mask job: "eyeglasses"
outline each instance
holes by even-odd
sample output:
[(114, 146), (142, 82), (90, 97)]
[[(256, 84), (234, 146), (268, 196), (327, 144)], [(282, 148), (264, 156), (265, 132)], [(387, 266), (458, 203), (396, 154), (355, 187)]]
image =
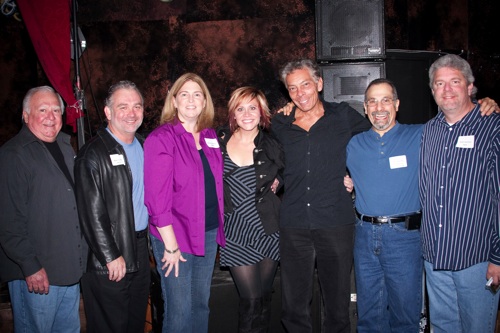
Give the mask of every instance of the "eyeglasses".
[(383, 105), (389, 105), (393, 103), (394, 99), (392, 98), (385, 97), (380, 100), (380, 101), (374, 98), (366, 100), (366, 105), (370, 107), (374, 107), (378, 105), (380, 103)]

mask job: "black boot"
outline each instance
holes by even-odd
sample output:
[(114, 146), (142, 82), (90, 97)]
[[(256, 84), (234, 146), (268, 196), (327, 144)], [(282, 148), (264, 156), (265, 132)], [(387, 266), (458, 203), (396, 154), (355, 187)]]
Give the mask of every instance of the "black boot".
[(272, 293), (270, 292), (263, 295), (262, 304), (262, 309), (260, 321), (261, 331), (263, 333), (267, 333), (269, 329), (270, 325), (271, 313), (272, 301), (271, 303), (272, 297)]
[(261, 319), (262, 307), (263, 298), (240, 298), (239, 302), (238, 317), (238, 333), (255, 333), (260, 332), (259, 329)]

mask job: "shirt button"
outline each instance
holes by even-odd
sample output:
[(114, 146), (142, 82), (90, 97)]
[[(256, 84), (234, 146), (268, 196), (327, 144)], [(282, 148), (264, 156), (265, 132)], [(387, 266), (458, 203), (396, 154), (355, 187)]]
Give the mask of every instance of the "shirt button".
[(310, 203), (307, 203), (307, 206), (310, 207)]

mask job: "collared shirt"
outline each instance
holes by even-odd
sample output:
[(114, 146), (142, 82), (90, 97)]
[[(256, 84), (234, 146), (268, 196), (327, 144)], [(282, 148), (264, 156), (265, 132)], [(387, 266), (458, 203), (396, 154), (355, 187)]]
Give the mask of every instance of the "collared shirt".
[(132, 177), (132, 198), (134, 217), (135, 231), (141, 231), (147, 228), (149, 218), (146, 206), (144, 204), (144, 153), (142, 145), (135, 136), (131, 144), (124, 142), (114, 135), (108, 126), (106, 129), (111, 136), (121, 145), (125, 152), (126, 157), (126, 161), (129, 165), (130, 170)]
[(424, 129), (420, 157), (421, 164), (419, 184), (423, 215), (421, 231), (424, 258), (434, 264), (434, 269), (460, 270), (481, 262), (489, 261), (500, 266), (499, 214), (500, 154), (500, 116), (496, 114), (481, 118), (478, 104), (460, 121), (452, 125), (448, 124), (442, 112), (426, 124)]
[(289, 117), (279, 113), (272, 119), (272, 131), (283, 146), (285, 157), (284, 184), (285, 188), (280, 214), (280, 227), (308, 229), (326, 229), (341, 225), (354, 223), (354, 217), (351, 196), (346, 190), (342, 180), (346, 174), (346, 147), (352, 136), (360, 132), (368, 130), (371, 126), (369, 121), (346, 103), (331, 103), (323, 102), (324, 110), (324, 115), (307, 131), (294, 124), (295, 109)]
[(83, 238), (78, 219), (76, 201), (72, 183), (73, 179), (74, 151), (71, 145), (69, 136), (61, 132), (57, 135), (57, 141), (71, 177), (71, 182), (67, 178), (44, 144), (24, 125), (19, 133), (0, 148), (0, 258), (0, 281), (8, 281), (22, 279), (44, 268), (47, 273), (50, 285), (64, 286), (78, 283), (85, 269), (86, 264), (87, 244)]
[[(150, 231), (152, 235), (161, 240), (157, 227), (172, 225), (180, 251), (196, 255), (203, 255), (205, 246), (205, 192), (203, 164), (194, 139), (193, 135), (185, 130), (181, 123), (177, 121), (175, 124), (166, 123), (154, 130), (147, 138), (144, 145), (145, 159), (144, 169), (145, 173), (145, 201), (150, 217)], [(199, 140), (214, 177), (217, 195), (219, 224), (217, 240), (220, 245), (225, 246), (223, 231), (223, 160), (215, 130), (211, 129), (201, 130)]]
[(347, 146), (347, 165), (354, 183), (356, 191), (356, 209), (361, 214), (371, 216), (398, 216), (411, 214), (420, 210), (418, 183), (419, 154), (423, 125), (407, 125), (396, 123), (397, 124), (382, 136), (372, 129), (354, 136)]

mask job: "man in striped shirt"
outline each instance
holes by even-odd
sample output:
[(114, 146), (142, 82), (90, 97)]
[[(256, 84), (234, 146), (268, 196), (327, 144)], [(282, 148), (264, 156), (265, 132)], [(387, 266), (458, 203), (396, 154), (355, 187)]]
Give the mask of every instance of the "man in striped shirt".
[[(447, 55), (436, 60), (429, 70), (430, 86), (436, 102), (441, 112), (424, 126), (420, 156), (420, 175), (419, 184), (423, 215), (421, 234), (430, 310), (430, 320), (434, 333), (447, 332), (494, 332), (500, 292), (495, 292), (495, 287), (500, 284), (499, 190), (500, 178), (500, 117), (497, 113), (489, 117), (481, 117), (477, 110), (480, 106), (470, 100), (475, 93), (474, 77), (468, 63), (457, 55)], [(484, 284), (490, 279), (491, 287), (487, 288)]]

